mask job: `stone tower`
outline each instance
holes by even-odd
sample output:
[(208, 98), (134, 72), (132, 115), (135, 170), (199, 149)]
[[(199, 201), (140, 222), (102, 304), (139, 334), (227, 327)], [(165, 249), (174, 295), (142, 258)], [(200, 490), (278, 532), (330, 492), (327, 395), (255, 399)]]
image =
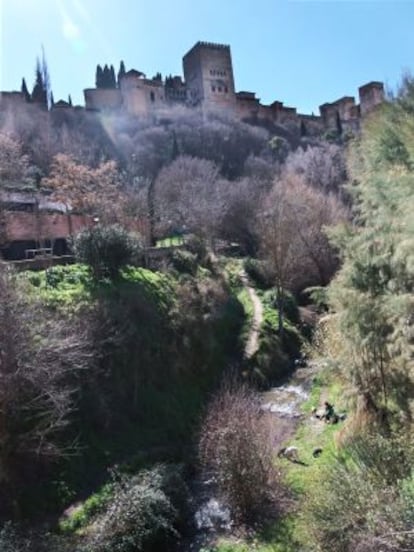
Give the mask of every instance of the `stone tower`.
[(185, 81), (187, 88), (187, 100), (190, 105), (199, 106), (205, 111), (229, 110), (235, 105), (236, 99), (230, 46), (226, 45), (204, 42), (197, 42), (183, 58), (183, 69)]

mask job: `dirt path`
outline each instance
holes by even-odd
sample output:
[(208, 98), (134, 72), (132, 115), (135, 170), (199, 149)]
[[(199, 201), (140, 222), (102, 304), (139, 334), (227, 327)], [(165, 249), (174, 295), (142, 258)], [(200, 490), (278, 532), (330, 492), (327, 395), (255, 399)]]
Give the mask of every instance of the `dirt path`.
[(250, 286), (247, 274), (243, 271), (241, 274), (241, 279), (244, 286), (248, 293), (253, 305), (253, 317), (251, 323), (248, 338), (245, 345), (244, 356), (248, 359), (252, 357), (257, 351), (259, 347), (259, 336), (260, 330), (263, 320), (263, 305), (254, 288)]

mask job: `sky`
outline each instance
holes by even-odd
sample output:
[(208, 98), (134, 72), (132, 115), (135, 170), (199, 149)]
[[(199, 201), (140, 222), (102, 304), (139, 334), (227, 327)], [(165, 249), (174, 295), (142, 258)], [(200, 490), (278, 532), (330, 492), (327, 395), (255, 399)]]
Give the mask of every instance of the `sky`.
[(113, 64), (117, 72), (121, 58), (128, 69), (134, 68), (144, 72), (149, 78), (159, 71), (164, 75), (182, 74), (182, 56), (199, 40), (222, 43), (231, 45), (236, 90), (254, 91), (264, 104), (277, 100), (304, 113), (318, 112), (318, 105), (347, 95), (355, 97), (359, 86), (373, 80), (383, 81), (389, 89), (395, 89), (404, 72), (414, 71), (414, 0), (323, 0), (0, 0), (0, 90), (19, 90), (24, 76), (30, 90), (33, 86), (36, 57), (41, 57), (44, 48), (55, 100), (66, 99), (70, 93), (74, 104), (84, 105), (83, 89), (94, 86), (96, 64)]

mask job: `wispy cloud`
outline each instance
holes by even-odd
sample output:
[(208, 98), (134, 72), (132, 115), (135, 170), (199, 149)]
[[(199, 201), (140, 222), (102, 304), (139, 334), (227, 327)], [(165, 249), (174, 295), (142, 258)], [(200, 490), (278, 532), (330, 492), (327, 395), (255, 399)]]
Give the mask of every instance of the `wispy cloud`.
[(73, 7), (76, 12), (77, 12), (78, 16), (86, 22), (89, 23), (91, 22), (91, 17), (85, 5), (85, 2), (81, 0), (73, 0)]
[[(64, 38), (70, 42), (75, 51), (81, 53), (85, 48), (85, 43), (82, 37), (82, 32), (81, 25), (69, 11), (65, 5), (64, 0), (59, 0), (58, 4), (61, 20), (61, 30)], [(80, 0), (73, 0), (72, 5), (72, 11), (76, 10), (77, 13), (83, 18), (88, 17), (88, 13), (83, 7)]]

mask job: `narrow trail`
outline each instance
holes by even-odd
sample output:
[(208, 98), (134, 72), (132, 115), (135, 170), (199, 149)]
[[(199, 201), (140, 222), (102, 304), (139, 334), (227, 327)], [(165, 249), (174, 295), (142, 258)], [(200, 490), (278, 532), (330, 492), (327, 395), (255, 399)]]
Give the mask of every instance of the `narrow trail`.
[(248, 293), (253, 305), (253, 316), (250, 327), (248, 338), (245, 345), (244, 354), (245, 358), (248, 359), (252, 357), (257, 351), (259, 347), (259, 338), (260, 330), (263, 320), (263, 305), (254, 288), (250, 286), (247, 274), (243, 270), (241, 274), (241, 279), (244, 287)]

